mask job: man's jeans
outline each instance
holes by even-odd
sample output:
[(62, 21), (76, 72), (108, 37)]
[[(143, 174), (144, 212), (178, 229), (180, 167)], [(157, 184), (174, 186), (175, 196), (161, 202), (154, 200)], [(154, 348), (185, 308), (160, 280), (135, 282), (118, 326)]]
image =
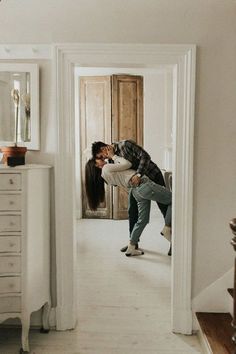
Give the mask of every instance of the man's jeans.
[(138, 210), (138, 219), (134, 226), (130, 236), (130, 239), (134, 245), (135, 244), (138, 243), (141, 234), (146, 225), (148, 224), (150, 216), (150, 212), (151, 200), (161, 203), (167, 206), (167, 210), (165, 218), (165, 225), (171, 226), (171, 221), (172, 193), (166, 188), (153, 182), (146, 177), (142, 177), (142, 180), (140, 185), (136, 187), (131, 187), (131, 192), (133, 196), (137, 202)]

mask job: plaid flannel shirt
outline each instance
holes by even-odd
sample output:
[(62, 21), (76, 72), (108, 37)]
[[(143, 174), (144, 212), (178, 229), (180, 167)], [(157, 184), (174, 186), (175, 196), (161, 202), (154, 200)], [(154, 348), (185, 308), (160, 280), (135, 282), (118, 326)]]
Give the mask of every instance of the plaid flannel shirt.
[(144, 175), (148, 176), (151, 180), (155, 181), (157, 177), (157, 175), (161, 174), (161, 171), (157, 165), (152, 161), (150, 156), (141, 146), (137, 145), (134, 141), (130, 140), (124, 140), (113, 144), (114, 144), (115, 154), (119, 156), (123, 157), (132, 163), (132, 168), (142, 175)]

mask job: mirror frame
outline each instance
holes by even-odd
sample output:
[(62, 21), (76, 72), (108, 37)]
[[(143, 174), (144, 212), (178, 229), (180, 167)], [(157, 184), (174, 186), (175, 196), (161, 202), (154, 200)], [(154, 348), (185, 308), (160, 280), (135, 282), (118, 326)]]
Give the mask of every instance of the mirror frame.
[[(24, 145), (29, 150), (40, 150), (40, 140), (39, 117), (39, 68), (38, 64), (24, 63), (0, 63), (0, 72), (30, 72), (30, 98), (31, 120), (31, 142), (22, 142), (23, 147)], [(11, 146), (15, 142), (11, 141), (0, 141), (0, 146)]]

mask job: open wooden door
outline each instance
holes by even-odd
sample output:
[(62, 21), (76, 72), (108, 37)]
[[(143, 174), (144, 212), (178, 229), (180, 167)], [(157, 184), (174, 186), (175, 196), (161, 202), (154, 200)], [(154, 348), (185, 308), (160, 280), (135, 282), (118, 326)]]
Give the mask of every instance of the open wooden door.
[(95, 77), (89, 76), (87, 77), (80, 77), (80, 119), (81, 159), (82, 185), (82, 218), (112, 218), (112, 196), (111, 187), (107, 187), (105, 195), (106, 195), (105, 202), (101, 204), (96, 212), (90, 210), (87, 203), (85, 188), (85, 165), (87, 161), (91, 156), (91, 146), (94, 141), (102, 141), (107, 143), (111, 143), (111, 76), (103, 76)]
[[(129, 139), (129, 140), (133, 140), (138, 144), (142, 146), (143, 144), (143, 76), (125, 75), (112, 75), (112, 142)], [(118, 187), (113, 187), (113, 219), (128, 219), (128, 214), (127, 210), (128, 202), (127, 193), (125, 189)]]

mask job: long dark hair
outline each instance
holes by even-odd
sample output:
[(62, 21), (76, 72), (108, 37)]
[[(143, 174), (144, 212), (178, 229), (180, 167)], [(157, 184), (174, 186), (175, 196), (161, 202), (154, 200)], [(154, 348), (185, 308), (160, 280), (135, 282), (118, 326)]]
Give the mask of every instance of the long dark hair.
[(105, 192), (104, 181), (101, 175), (101, 169), (97, 167), (96, 168), (95, 162), (96, 161), (92, 158), (87, 161), (85, 168), (85, 185), (87, 198), (90, 209), (94, 211), (96, 210), (100, 203), (104, 201), (105, 197)]

